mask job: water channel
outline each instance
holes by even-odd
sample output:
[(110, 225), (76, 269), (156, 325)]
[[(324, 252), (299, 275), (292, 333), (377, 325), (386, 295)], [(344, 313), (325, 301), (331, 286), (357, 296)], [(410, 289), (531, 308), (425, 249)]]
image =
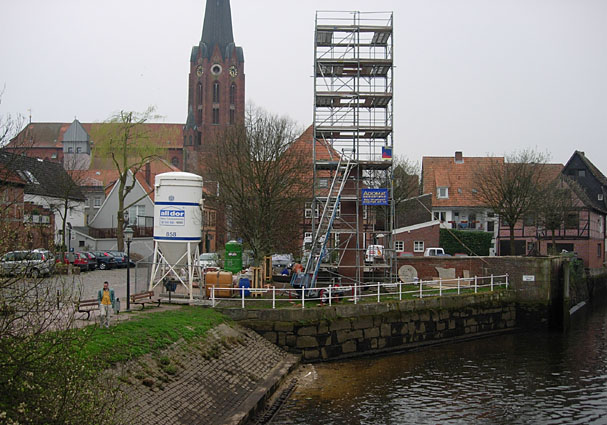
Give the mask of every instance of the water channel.
[(271, 424), (538, 424), (572, 424), (607, 423), (607, 305), (584, 307), (573, 316), (571, 330), (565, 334), (554, 332), (524, 332), (436, 347), (408, 353), (307, 366), (296, 389)]

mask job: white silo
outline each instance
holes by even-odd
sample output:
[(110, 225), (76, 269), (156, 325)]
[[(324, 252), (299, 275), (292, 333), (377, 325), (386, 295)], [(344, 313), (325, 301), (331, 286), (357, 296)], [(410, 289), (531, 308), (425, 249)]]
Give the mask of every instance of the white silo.
[(194, 277), (200, 278), (200, 271), (197, 262), (199, 251), (198, 247), (202, 236), (202, 188), (203, 182), (202, 177), (195, 174), (180, 172), (170, 172), (157, 175), (155, 179), (154, 196), (154, 259), (150, 283), (150, 291), (165, 279), (181, 282), (187, 288), (191, 301), (193, 297), (192, 290)]

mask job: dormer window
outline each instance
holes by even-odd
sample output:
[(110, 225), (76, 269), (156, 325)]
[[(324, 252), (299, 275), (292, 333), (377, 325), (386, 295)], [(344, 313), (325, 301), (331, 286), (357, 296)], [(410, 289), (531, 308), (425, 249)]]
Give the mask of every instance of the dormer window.
[(437, 198), (440, 199), (446, 199), (449, 197), (448, 192), (448, 187), (438, 187), (437, 190)]

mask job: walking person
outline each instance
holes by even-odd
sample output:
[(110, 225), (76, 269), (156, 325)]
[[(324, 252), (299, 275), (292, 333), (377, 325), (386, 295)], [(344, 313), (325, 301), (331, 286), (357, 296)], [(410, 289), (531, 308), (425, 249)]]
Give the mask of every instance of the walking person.
[(111, 315), (114, 308), (115, 303), (115, 299), (114, 290), (109, 288), (109, 284), (106, 280), (103, 285), (103, 289), (98, 291), (98, 295), (97, 298), (99, 303), (101, 316), (101, 326), (104, 327), (109, 328)]

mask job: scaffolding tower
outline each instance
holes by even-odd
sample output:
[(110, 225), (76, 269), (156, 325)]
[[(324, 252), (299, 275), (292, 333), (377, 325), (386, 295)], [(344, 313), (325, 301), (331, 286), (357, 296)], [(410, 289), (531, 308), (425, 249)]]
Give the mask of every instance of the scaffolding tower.
[[(393, 117), (393, 16), (391, 12), (317, 11), (316, 16), (314, 56), (314, 114), (313, 173), (314, 177), (312, 211), (312, 255), (320, 265), (318, 278), (346, 284), (370, 281), (393, 281), (395, 264), (392, 236), (394, 211), (392, 179)], [(367, 251), (371, 245), (384, 247), (382, 252)], [(329, 223), (323, 223), (324, 217), (332, 217)]]

